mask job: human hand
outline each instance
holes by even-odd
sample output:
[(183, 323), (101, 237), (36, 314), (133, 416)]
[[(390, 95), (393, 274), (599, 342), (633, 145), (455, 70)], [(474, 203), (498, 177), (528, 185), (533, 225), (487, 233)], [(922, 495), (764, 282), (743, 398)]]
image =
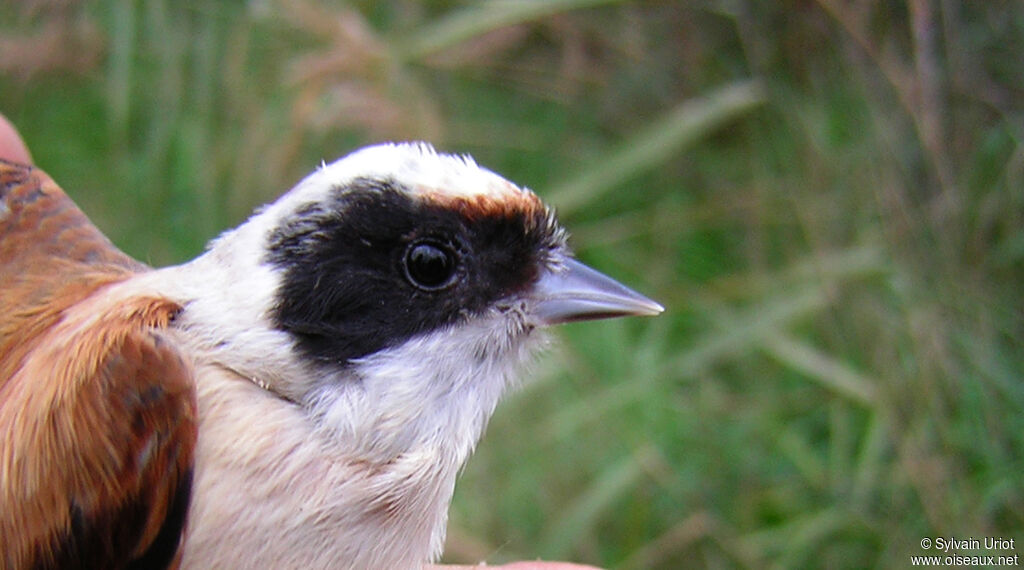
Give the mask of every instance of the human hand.
[(0, 159), (27, 164), (31, 163), (31, 157), (27, 148), (17, 131), (9, 121), (0, 113)]

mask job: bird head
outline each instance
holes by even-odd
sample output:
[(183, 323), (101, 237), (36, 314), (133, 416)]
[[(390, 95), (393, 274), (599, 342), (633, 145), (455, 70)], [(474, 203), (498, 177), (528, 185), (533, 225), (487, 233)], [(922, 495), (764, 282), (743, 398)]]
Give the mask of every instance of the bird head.
[(534, 194), (475, 164), (471, 158), (441, 154), (426, 144), (386, 144), (363, 149), (317, 170), (276, 202), (258, 211), (248, 222), (215, 240), (206, 254), (194, 262), (191, 299), (182, 316), (182, 326), (192, 329), (204, 352), (278, 396), (307, 409), (325, 428), (343, 433), (368, 458), (383, 460), (414, 449), (451, 447), (451, 462), (459, 463), (469, 453), (499, 399), (543, 338), (542, 328), (563, 322), (628, 315), (653, 315), (663, 311), (659, 305), (574, 259), (554, 213)]

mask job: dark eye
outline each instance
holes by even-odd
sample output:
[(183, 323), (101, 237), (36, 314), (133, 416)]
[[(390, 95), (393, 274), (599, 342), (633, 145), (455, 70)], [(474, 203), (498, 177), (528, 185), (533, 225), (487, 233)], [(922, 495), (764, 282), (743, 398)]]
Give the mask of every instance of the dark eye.
[(445, 287), (453, 283), (457, 265), (456, 253), (449, 247), (436, 242), (428, 241), (420, 241), (412, 244), (406, 252), (404, 260), (405, 273), (410, 282), (419, 288), (426, 290), (437, 290)]

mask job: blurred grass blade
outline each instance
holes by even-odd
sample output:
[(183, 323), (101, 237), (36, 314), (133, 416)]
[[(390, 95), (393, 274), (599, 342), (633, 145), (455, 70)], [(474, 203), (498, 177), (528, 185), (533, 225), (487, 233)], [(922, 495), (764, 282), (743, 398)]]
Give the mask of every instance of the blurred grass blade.
[(855, 527), (856, 519), (839, 507), (829, 507), (816, 514), (797, 519), (796, 523), (790, 526), (791, 533), (787, 538), (777, 568), (786, 568), (813, 567), (812, 557), (823, 549), (820, 545), (828, 543), (831, 536), (839, 534), (842, 529)]
[(619, 567), (623, 569), (636, 569), (656, 567), (658, 563), (668, 558), (671, 554), (682, 551), (712, 533), (719, 524), (714, 517), (706, 511), (700, 511), (690, 515), (650, 542), (644, 545), (631, 554)]
[(620, 148), (603, 157), (577, 176), (550, 190), (545, 198), (555, 205), (561, 215), (569, 215), (608, 192), (624, 181), (643, 171), (667, 160), (673, 155), (729, 121), (763, 103), (765, 99), (763, 88), (758, 80), (746, 80), (729, 85), (703, 97), (686, 101), (653, 122), (624, 143)]
[[(738, 273), (718, 279), (716, 285), (719, 294), (728, 297), (738, 297), (753, 298), (764, 297), (776, 291), (811, 281), (833, 284), (884, 274), (891, 270), (887, 265), (883, 251), (874, 244), (851, 247), (837, 251), (821, 251), (794, 261), (780, 271), (770, 272), (762, 271)], [(574, 231), (573, 235), (578, 236), (580, 232)], [(685, 221), (682, 227), (688, 227)]]
[(769, 354), (781, 362), (799, 371), (833, 391), (866, 406), (873, 406), (877, 397), (877, 382), (863, 375), (819, 350), (788, 335), (781, 333), (763, 337), (762, 344)]
[(822, 309), (828, 305), (829, 299), (824, 288), (811, 287), (792, 294), (769, 299), (739, 315), (731, 315), (719, 310), (713, 313), (714, 320), (721, 324), (716, 331), (709, 333), (682, 354), (669, 362), (666, 371), (673, 370), (684, 376), (695, 375), (719, 359), (731, 355), (738, 357), (754, 346), (758, 345), (762, 339), (778, 335), (795, 321)]
[(851, 502), (854, 509), (863, 508), (867, 500), (875, 494), (880, 478), (884, 476), (885, 458), (891, 447), (890, 436), (890, 426), (883, 413), (875, 413), (872, 417), (862, 444), (854, 474), (851, 496)]
[(644, 467), (656, 452), (650, 448), (641, 448), (631, 455), (608, 467), (568, 508), (564, 515), (554, 523), (553, 527), (547, 533), (540, 550), (542, 557), (553, 560), (568, 558), (580, 536), (591, 530), (602, 513), (608, 509), (630, 489), (645, 472)]
[(747, 535), (740, 540), (743, 549), (756, 553), (765, 558), (781, 555), (787, 558), (788, 564), (777, 565), (778, 568), (817, 567), (813, 565), (798, 564), (795, 558), (806, 556), (815, 543), (819, 543), (826, 537), (834, 533), (839, 529), (853, 524), (849, 513), (837, 507), (827, 507), (816, 512), (808, 511), (804, 514), (793, 518), (782, 524), (763, 527), (763, 529)]
[(559, 438), (566, 438), (580, 430), (586, 423), (598, 421), (609, 413), (630, 405), (654, 394), (654, 385), (667, 378), (692, 377), (723, 359), (740, 356), (760, 345), (762, 339), (779, 335), (796, 321), (827, 306), (829, 298), (822, 288), (809, 288), (792, 294), (771, 299), (738, 315), (727, 315), (717, 310), (715, 320), (723, 322), (722, 326), (710, 331), (694, 344), (673, 358), (665, 359), (657, 369), (634, 376), (630, 382), (612, 385), (592, 394), (584, 400), (567, 406), (551, 416), (540, 432)]
[(803, 477), (806, 483), (812, 488), (823, 489), (827, 488), (828, 478), (828, 471), (823, 458), (806, 438), (807, 436), (797, 428), (782, 428), (777, 439), (778, 449), (781, 455), (789, 460), (792, 464)]
[(118, 144), (124, 144), (127, 138), (132, 99), (133, 59), (135, 55), (137, 30), (135, 3), (124, 0), (112, 3), (111, 10), (108, 55), (107, 99), (109, 110), (108, 127), (113, 135), (113, 140)]
[(572, 10), (616, 2), (618, 0), (492, 0), (453, 12), (433, 23), (425, 26), (404, 43), (399, 43), (396, 52), (398, 58), (403, 61), (415, 61), (460, 44), (468, 40), (491, 31), (505, 27), (541, 19), (551, 15)]

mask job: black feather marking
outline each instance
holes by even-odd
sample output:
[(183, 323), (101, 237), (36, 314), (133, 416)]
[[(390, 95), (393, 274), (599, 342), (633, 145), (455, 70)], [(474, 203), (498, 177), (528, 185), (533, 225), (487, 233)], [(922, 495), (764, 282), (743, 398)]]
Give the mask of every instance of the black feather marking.
[[(268, 262), (284, 270), (285, 278), (278, 292), (274, 316), (277, 327), (296, 336), (300, 350), (316, 361), (339, 365), (402, 342), (418, 334), (440, 328), (486, 310), (496, 302), (529, 288), (554, 250), (564, 246), (564, 234), (549, 211), (539, 208), (462, 209), (413, 195), (390, 180), (362, 178), (336, 190), (328, 202), (310, 203), (296, 211), (268, 236)], [(426, 238), (449, 245), (459, 255), (456, 284), (437, 291), (425, 291), (408, 282), (401, 262), (410, 242)]]
[[(72, 500), (69, 512), (70, 528), (58, 538), (55, 548), (49, 553), (38, 558), (34, 568), (39, 569), (120, 568), (124, 563), (124, 555), (119, 553), (119, 548), (137, 543), (143, 526), (144, 516), (138, 503), (134, 502), (114, 512), (95, 512)], [(116, 525), (111, 524), (114, 520), (118, 521)]]
[(149, 506), (144, 500), (138, 498), (111, 512), (89, 512), (78, 503), (72, 502), (69, 513), (70, 528), (58, 538), (54, 548), (46, 553), (40, 553), (33, 567), (38, 570), (76, 569), (91, 570), (104, 568), (147, 569), (164, 569), (170, 567), (181, 545), (192, 488), (192, 473), (190, 469), (178, 481), (169, 509), (154, 540), (140, 556), (130, 559), (128, 555), (141, 538)]
[(192, 470), (188, 470), (179, 481), (169, 510), (157, 535), (146, 551), (139, 557), (128, 564), (125, 568), (141, 570), (163, 568), (168, 568), (173, 561), (181, 545), (192, 489)]

